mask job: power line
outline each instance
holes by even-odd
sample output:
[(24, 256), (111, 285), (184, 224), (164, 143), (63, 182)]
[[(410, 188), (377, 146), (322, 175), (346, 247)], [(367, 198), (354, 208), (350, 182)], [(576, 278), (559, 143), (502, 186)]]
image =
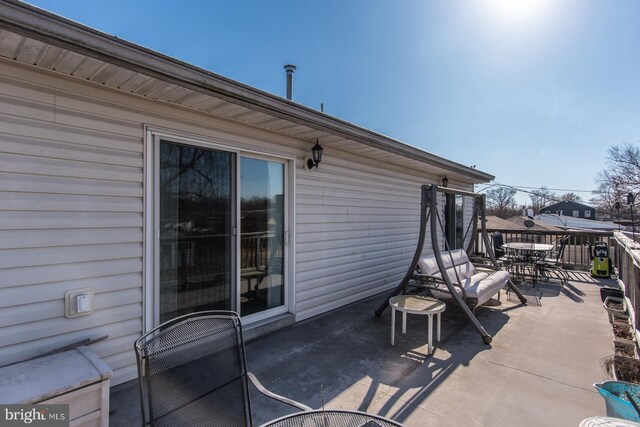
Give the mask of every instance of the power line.
[[(516, 191), (532, 195), (538, 195), (540, 194), (532, 191), (525, 190), (522, 188), (528, 188), (539, 189), (539, 187), (518, 187), (506, 184), (499, 183), (494, 181), (493, 183), (482, 189), (477, 192), (484, 191), (492, 187), (504, 187), (512, 189)], [(545, 199), (549, 202), (553, 202), (557, 203), (566, 201), (567, 200), (560, 199), (553, 197), (548, 197)], [(607, 212), (597, 208), (594, 208), (597, 214), (608, 214), (612, 212)], [(561, 191), (573, 191), (571, 190), (558, 190)], [(575, 191), (580, 191), (578, 190), (572, 190)], [(550, 188), (546, 190), (551, 190)]]
[[(525, 188), (536, 188), (537, 190), (537, 187), (518, 187), (506, 184), (499, 183), (494, 181), (494, 185), (496, 186), (500, 186), (510, 188), (517, 191), (528, 194), (537, 196), (540, 194), (535, 192), (522, 189)], [(561, 199), (553, 197), (546, 197), (546, 200), (554, 202), (559, 202), (566, 201)]]
[[(572, 192), (589, 193), (593, 193), (593, 190), (585, 190), (567, 189), (551, 188), (543, 187), (547, 190), (552, 191), (563, 191)], [(541, 189), (541, 187), (519, 186), (514, 185), (512, 188), (529, 189)], [(488, 185), (488, 187), (486, 188), (497, 186), (497, 185), (502, 186), (508, 186), (508, 185), (495, 182), (493, 183), (495, 184), (479, 184), (482, 185)], [(485, 189), (483, 189), (479, 191), (483, 191)]]

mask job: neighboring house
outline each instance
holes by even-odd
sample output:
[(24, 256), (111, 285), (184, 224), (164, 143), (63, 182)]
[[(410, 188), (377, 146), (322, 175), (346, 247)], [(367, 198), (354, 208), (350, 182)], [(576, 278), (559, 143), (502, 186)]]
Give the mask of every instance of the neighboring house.
[(593, 220), (595, 220), (596, 209), (587, 205), (578, 202), (570, 201), (563, 201), (541, 208), (539, 214), (553, 214), (561, 216), (568, 216), (578, 218), (583, 218)]
[[(491, 175), (429, 153), (307, 107), (220, 76), (14, 0), (0, 2), (0, 300), (3, 321), (0, 327), (0, 366), (26, 359), (84, 339), (108, 335), (108, 339), (90, 346), (114, 369), (113, 385), (136, 378), (133, 340), (162, 321), (194, 310), (222, 308), (240, 312), (249, 337), (393, 289), (407, 271), (418, 237), (421, 184), (439, 183), (446, 174), (450, 187), (472, 191), (474, 184), (491, 181)], [(89, 315), (65, 318), (65, 292), (78, 291), (94, 295)], [(304, 171), (303, 164), (317, 140), (324, 150), (320, 167)], [(472, 216), (471, 202), (455, 200), (455, 218)]]

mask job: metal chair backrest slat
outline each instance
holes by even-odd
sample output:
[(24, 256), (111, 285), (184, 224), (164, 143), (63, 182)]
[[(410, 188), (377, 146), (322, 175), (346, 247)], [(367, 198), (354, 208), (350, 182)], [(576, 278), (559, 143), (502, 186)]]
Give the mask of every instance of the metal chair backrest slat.
[(555, 261), (558, 265), (559, 264), (563, 262), (564, 252), (568, 244), (570, 237), (571, 236), (566, 236), (562, 238), (560, 242), (560, 246), (558, 252), (557, 252)]

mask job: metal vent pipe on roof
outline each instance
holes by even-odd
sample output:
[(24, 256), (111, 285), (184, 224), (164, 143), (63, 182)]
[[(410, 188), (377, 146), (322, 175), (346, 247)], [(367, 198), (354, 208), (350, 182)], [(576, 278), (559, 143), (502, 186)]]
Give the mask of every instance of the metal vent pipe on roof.
[(292, 64), (288, 64), (283, 67), (285, 68), (287, 79), (286, 84), (286, 99), (291, 100), (292, 100), (292, 90), (293, 78), (293, 74), (296, 69), (296, 66)]

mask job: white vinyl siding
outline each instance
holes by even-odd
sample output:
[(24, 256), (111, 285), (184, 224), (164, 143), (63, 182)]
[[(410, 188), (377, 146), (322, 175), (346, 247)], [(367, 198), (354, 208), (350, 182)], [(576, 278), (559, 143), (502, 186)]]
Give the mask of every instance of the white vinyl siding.
[(420, 183), (410, 176), (383, 170), (372, 170), (364, 165), (345, 161), (330, 155), (326, 155), (317, 171), (299, 173), (297, 180), (298, 193), (296, 211), (297, 224), (296, 249), (296, 318), (300, 320), (384, 291), (397, 284), (406, 272), (416, 247), (419, 231), (420, 193)]
[[(121, 120), (108, 120), (110, 126), (83, 126), (89, 118), (99, 123), (100, 118), (85, 111), (59, 109), (55, 106), (59, 99), (55, 89), (0, 74), (0, 309), (0, 365), (30, 358), (81, 340), (109, 335), (109, 339), (93, 346), (115, 371), (115, 383), (120, 378), (131, 378), (135, 373), (130, 352), (131, 344), (142, 329), (141, 309), (143, 197), (142, 167), (143, 163), (142, 126)], [(64, 316), (64, 291), (89, 287), (95, 290), (95, 314), (68, 320)], [(8, 66), (2, 73), (12, 71)]]
[[(144, 267), (144, 126), (209, 141), (251, 153), (263, 153), (286, 158), (295, 156), (295, 231), (291, 240), (295, 251), (294, 282), (296, 319), (303, 319), (395, 287), (406, 271), (415, 250), (419, 229), (420, 185), (440, 180), (439, 176), (412, 175), (410, 170), (357, 156), (327, 144), (319, 170), (302, 171), (302, 156), (309, 155), (312, 142), (163, 103), (151, 101), (96, 85), (0, 60), (0, 307), (0, 365), (17, 362), (86, 338), (110, 337), (91, 346), (114, 371), (113, 386), (136, 377), (133, 342), (144, 331)], [(64, 318), (64, 291), (89, 287), (95, 290), (95, 313), (72, 319)], [(425, 250), (432, 251), (428, 233)]]

